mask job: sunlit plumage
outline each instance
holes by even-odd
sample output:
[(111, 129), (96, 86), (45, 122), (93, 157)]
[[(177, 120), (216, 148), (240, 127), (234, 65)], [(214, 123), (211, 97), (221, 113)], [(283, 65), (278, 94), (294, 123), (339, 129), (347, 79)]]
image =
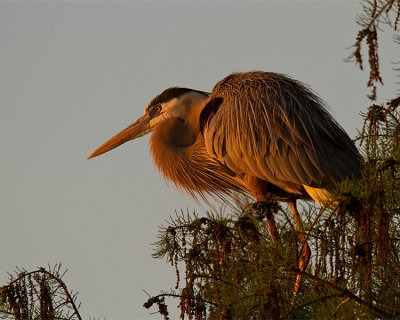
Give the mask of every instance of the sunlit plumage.
[[(153, 132), (150, 142), (152, 155), (156, 165), (168, 180), (186, 191), (196, 199), (201, 198), (207, 201), (207, 195), (227, 202), (237, 193), (251, 195), (259, 202), (268, 201), (273, 197), (289, 203), (301, 245), (298, 257), (298, 270), (293, 291), (293, 302), (296, 297), (301, 283), (302, 273), (306, 270), (311, 253), (295, 203), (297, 199), (314, 200), (326, 205), (332, 204), (329, 189), (342, 180), (349, 178), (360, 178), (360, 155), (349, 137), (329, 113), (324, 102), (302, 83), (281, 74), (266, 72), (233, 73), (217, 83), (210, 94), (200, 91), (184, 88), (169, 88), (153, 99), (145, 109), (143, 116), (96, 149), (88, 158), (97, 156), (149, 132)], [(279, 238), (273, 215), (266, 215), (273, 245), (277, 245)]]
[(116, 147), (149, 132), (153, 132), (151, 139), (151, 150), (156, 165), (168, 180), (185, 190), (195, 198), (199, 197), (205, 199), (208, 195), (228, 201), (235, 192), (252, 195), (259, 201), (268, 200), (272, 194), (282, 200), (311, 199), (321, 202), (329, 200), (329, 193), (327, 189), (344, 178), (359, 178), (359, 153), (349, 137), (328, 112), (325, 103), (303, 84), (284, 75), (270, 72), (233, 73), (217, 83), (210, 94), (200, 91), (184, 88), (169, 88), (152, 100), (141, 118), (109, 140), (93, 152), (89, 158), (95, 157)]

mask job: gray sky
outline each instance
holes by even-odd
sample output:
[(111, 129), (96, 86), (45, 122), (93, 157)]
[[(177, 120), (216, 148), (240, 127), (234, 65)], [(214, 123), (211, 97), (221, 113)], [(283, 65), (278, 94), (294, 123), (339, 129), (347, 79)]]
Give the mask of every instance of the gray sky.
[[(307, 83), (331, 106), (334, 115), (353, 138), (361, 123), (360, 113), (368, 105), (366, 83), (367, 73), (359, 71), (351, 64), (341, 61), (349, 54), (357, 29), (354, 19), (360, 7), (357, 1), (243, 2), (97, 2), (93, 1), (17, 2), (0, 2), (0, 143), (2, 150), (0, 160), (1, 229), (0, 236), (0, 281), (5, 285), (8, 275), (18, 266), (29, 270), (61, 262), (68, 271), (65, 280), (69, 288), (79, 292), (82, 316), (114, 319), (159, 319), (141, 306), (146, 299), (143, 288), (152, 295), (175, 285), (175, 272), (166, 263), (150, 257), (158, 226), (176, 210), (197, 208), (193, 201), (166, 184), (153, 166), (147, 145), (148, 137), (126, 144), (115, 150), (91, 161), (84, 160), (93, 149), (138, 117), (150, 99), (167, 87), (179, 85), (207, 91), (221, 78), (234, 71), (261, 70), (282, 72)], [(391, 47), (383, 42), (380, 50), (391, 62), (399, 59)], [(390, 64), (384, 64), (383, 75), (389, 85), (395, 81)], [(392, 96), (395, 88), (389, 86), (378, 92), (382, 96)]]

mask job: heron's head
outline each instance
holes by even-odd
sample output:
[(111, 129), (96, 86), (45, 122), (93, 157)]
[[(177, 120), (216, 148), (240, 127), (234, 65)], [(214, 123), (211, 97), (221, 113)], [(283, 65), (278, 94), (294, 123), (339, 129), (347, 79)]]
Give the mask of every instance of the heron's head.
[(95, 150), (88, 158), (89, 159), (98, 156), (111, 150), (121, 145), (126, 142), (137, 138), (151, 132), (167, 119), (175, 118), (184, 121), (188, 119), (193, 113), (193, 107), (198, 105), (208, 97), (208, 93), (187, 88), (174, 87), (167, 89), (153, 99), (145, 109), (142, 116), (127, 127), (116, 134)]

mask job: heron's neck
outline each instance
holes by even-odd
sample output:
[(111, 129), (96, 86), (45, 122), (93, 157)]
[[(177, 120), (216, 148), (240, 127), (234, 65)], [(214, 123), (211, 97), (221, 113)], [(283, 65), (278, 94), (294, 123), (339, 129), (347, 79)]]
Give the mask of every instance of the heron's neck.
[(184, 119), (176, 118), (172, 118), (165, 120), (157, 127), (152, 136), (152, 144), (160, 145), (164, 143), (164, 147), (175, 148), (187, 148), (193, 145), (200, 133), (200, 123), (199, 121), (200, 113), (204, 106), (204, 95), (200, 98), (196, 97), (192, 97), (193, 100), (186, 102), (191, 105), (186, 107), (190, 110)]
[[(165, 132), (156, 130), (153, 134), (150, 141), (151, 145), (151, 152), (156, 166), (163, 174), (167, 181), (171, 181), (179, 188), (183, 189), (197, 200), (201, 198), (207, 201), (205, 197), (207, 194), (225, 201), (230, 197), (233, 197), (234, 192), (240, 192), (247, 195), (247, 190), (239, 178), (236, 178), (232, 173), (227, 171), (217, 162), (210, 157), (206, 151), (203, 137), (198, 132), (187, 131), (189, 136), (193, 135), (197, 137), (192, 143), (192, 138), (182, 138), (176, 137), (172, 139), (166, 139)], [(183, 125), (179, 122), (177, 126), (169, 126), (168, 130), (176, 130), (173, 135), (189, 128), (184, 128), (179, 132), (177, 128)]]
[(152, 146), (162, 149), (176, 149), (187, 148), (191, 146), (196, 140), (199, 133), (199, 129), (191, 126), (185, 121), (174, 118), (165, 120), (162, 124), (161, 123), (152, 135), (151, 140)]
[(247, 193), (247, 190), (239, 178), (237, 178), (221, 166), (220, 164), (210, 157), (206, 149), (203, 137), (200, 133), (199, 115), (204, 104), (200, 104), (194, 108), (191, 106), (190, 114), (185, 119), (185, 121), (175, 118), (168, 119), (159, 125), (153, 133), (150, 140), (152, 156), (157, 167), (164, 175), (166, 179), (173, 182), (177, 187), (185, 190), (196, 199), (199, 197), (205, 199), (205, 195), (208, 194), (219, 198), (225, 201), (236, 192)]
[(200, 160), (198, 156), (191, 156), (194, 154), (199, 155), (204, 157), (205, 152), (199, 152), (199, 147), (205, 143), (199, 144), (199, 139), (202, 139), (198, 132), (188, 127), (186, 123), (177, 119), (167, 119), (164, 123), (159, 125), (152, 135), (150, 141), (152, 156), (157, 168), (163, 173), (166, 179), (173, 182), (174, 184), (187, 190), (195, 188), (194, 180), (194, 176), (203, 170), (203, 166), (205, 163), (204, 159), (198, 163), (193, 163), (194, 159)]

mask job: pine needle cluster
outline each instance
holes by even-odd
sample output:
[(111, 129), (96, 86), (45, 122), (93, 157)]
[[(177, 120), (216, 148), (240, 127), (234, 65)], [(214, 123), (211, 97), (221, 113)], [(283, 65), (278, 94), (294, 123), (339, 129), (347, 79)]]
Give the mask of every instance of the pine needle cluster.
[(0, 288), (0, 319), (29, 320), (34, 319), (49, 320), (53, 319), (66, 320), (82, 320), (78, 310), (80, 305), (76, 303), (77, 294), (68, 290), (62, 278), (66, 272), (61, 273), (61, 264), (58, 264), (53, 267), (48, 269), (40, 268), (34, 271), (19, 270), (14, 274), (10, 274), (10, 278), (8, 284)]

